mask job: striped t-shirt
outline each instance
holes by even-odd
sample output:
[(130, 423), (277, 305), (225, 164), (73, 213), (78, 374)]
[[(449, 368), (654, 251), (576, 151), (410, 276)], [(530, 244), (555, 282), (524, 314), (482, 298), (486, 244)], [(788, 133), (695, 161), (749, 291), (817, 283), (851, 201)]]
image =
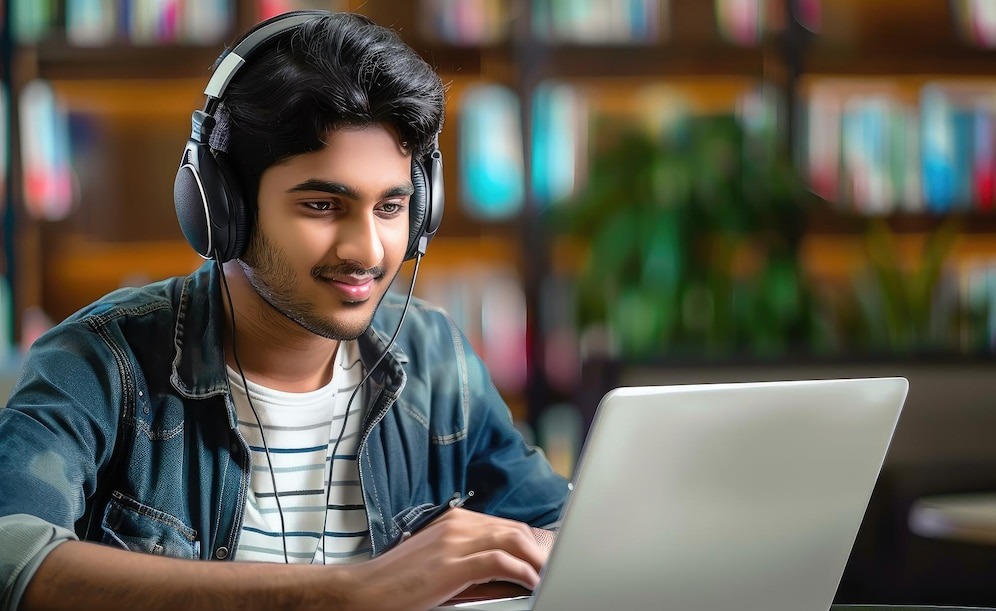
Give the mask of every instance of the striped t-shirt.
[[(353, 399), (344, 431), (343, 422), (348, 400), (364, 375), (355, 342), (340, 342), (331, 383), (315, 391), (296, 393), (272, 390), (247, 380), (248, 388), (259, 422), (250, 407), (241, 375), (230, 367), (228, 373), (238, 419), (238, 428), (250, 447), (252, 458), (251, 480), (240, 539), (235, 555), (235, 560), (284, 562), (282, 536), (286, 538), (287, 560), (292, 563), (346, 563), (370, 558), (371, 550), (367, 520), (360, 486), (356, 456), (365, 403), (362, 389)], [(331, 490), (327, 490), (329, 464), (333, 465)], [(279, 511), (271, 475), (271, 467), (279, 497)], [(341, 434), (341, 440), (333, 458), (330, 454)], [(269, 450), (269, 459), (262, 438)]]

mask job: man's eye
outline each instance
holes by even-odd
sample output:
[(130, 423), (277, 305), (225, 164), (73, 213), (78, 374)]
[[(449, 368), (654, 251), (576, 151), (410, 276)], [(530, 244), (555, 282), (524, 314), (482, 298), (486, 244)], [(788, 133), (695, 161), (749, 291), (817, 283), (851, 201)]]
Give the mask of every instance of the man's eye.
[(382, 209), (385, 213), (392, 214), (400, 213), (403, 209), (403, 205), (401, 203), (393, 202), (386, 202), (382, 205)]
[(331, 210), (333, 206), (331, 202), (325, 201), (316, 201), (312, 202), (306, 202), (305, 205), (311, 209), (315, 211), (326, 211)]

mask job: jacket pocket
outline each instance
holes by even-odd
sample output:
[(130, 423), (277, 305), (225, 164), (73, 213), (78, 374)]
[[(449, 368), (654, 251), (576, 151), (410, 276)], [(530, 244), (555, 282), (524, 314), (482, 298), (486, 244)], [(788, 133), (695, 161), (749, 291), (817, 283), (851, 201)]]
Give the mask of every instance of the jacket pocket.
[(416, 506), (404, 510), (393, 518), (393, 522), (397, 530), (404, 532), (409, 531), (413, 525), (420, 521), (420, 518), (428, 512), (437, 508), (438, 506), (431, 503), (423, 503)]
[(195, 530), (187, 526), (179, 519), (169, 514), (143, 504), (117, 491), (113, 491), (101, 524), (103, 533), (102, 542), (109, 545), (135, 551), (177, 558), (194, 559), (199, 557), (200, 546)]

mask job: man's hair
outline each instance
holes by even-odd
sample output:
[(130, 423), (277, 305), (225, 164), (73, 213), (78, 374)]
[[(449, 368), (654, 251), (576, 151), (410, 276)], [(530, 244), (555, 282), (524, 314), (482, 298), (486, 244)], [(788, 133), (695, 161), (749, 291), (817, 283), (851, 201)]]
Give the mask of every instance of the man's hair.
[(264, 170), (289, 157), (322, 149), (327, 134), (335, 129), (383, 124), (393, 127), (404, 146), (418, 158), (430, 153), (444, 118), (444, 88), (438, 74), (392, 30), (375, 24), (365, 16), (348, 13), (332, 13), (314, 18), (272, 40), (251, 54), (223, 95), (221, 105), (215, 113), (217, 124), (211, 136), (211, 147), (225, 154), (236, 175), (250, 213), (254, 213), (260, 177)]

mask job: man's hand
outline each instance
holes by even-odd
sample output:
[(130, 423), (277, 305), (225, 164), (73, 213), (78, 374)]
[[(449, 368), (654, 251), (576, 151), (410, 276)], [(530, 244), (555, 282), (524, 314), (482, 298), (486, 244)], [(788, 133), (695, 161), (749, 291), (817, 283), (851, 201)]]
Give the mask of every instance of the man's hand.
[[(356, 567), (359, 572), (362, 599), (370, 601), (370, 611), (387, 611), (429, 608), (451, 599), (472, 586), (498, 581), (509, 582), (530, 591), (538, 585), (540, 571), (548, 558), (549, 550), (538, 545), (532, 528), (522, 523), (457, 508), (448, 511), (409, 539), (382, 555)], [(521, 589), (511, 588), (521, 594)]]

